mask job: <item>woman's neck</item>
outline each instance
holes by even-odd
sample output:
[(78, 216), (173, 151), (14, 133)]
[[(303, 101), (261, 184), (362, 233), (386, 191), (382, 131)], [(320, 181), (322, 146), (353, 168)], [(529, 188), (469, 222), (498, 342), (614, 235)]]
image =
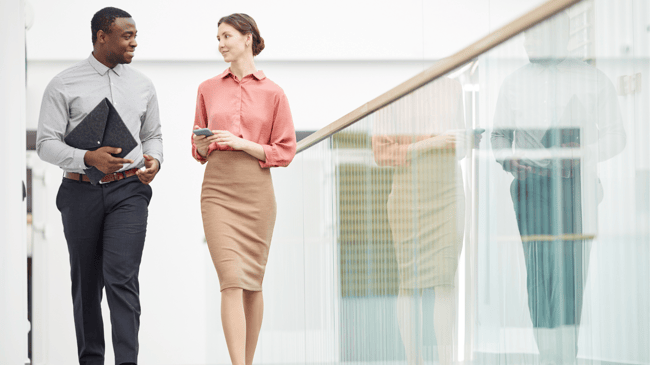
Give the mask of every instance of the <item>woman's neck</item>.
[(240, 80), (247, 76), (256, 72), (257, 70), (255, 66), (252, 56), (250, 59), (244, 59), (231, 62), (230, 69), (233, 74)]

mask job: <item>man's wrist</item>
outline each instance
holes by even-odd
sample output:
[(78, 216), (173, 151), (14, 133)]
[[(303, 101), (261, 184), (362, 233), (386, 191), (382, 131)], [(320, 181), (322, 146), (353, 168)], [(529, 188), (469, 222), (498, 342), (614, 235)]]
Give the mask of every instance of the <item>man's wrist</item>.
[(86, 151), (84, 154), (83, 158), (83, 162), (84, 162), (86, 168), (90, 168), (90, 167), (94, 166), (94, 162), (92, 160), (93, 158), (92, 151)]

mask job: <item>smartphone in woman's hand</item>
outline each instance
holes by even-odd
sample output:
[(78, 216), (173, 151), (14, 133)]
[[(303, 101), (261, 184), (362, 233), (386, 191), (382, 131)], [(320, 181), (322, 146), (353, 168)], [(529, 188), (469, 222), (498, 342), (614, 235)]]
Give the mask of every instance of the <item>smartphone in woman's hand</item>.
[(207, 128), (200, 128), (202, 129), (197, 129), (193, 130), (193, 132), (195, 135), (212, 136), (213, 134), (211, 130)]

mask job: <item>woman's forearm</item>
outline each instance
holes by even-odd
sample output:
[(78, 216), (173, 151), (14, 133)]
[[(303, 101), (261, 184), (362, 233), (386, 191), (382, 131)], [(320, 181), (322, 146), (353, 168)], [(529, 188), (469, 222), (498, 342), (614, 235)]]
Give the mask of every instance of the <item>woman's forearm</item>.
[(245, 140), (244, 147), (243, 145), (242, 151), (243, 151), (256, 158), (261, 161), (265, 162), (266, 160), (266, 155), (262, 145), (256, 143), (251, 141)]

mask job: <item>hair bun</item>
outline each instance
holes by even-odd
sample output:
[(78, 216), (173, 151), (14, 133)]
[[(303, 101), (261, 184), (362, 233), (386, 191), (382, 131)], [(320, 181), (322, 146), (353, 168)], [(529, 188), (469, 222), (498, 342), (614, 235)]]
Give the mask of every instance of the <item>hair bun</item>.
[(262, 37), (258, 35), (257, 39), (254, 41), (253, 48), (253, 56), (257, 56), (265, 47), (265, 43), (263, 38)]

